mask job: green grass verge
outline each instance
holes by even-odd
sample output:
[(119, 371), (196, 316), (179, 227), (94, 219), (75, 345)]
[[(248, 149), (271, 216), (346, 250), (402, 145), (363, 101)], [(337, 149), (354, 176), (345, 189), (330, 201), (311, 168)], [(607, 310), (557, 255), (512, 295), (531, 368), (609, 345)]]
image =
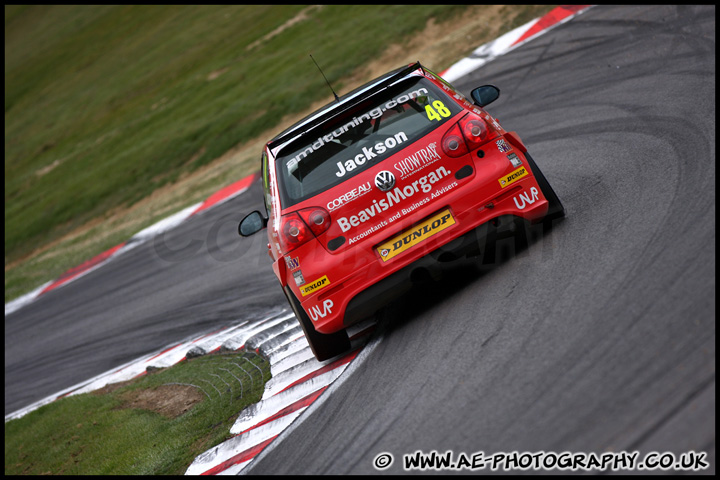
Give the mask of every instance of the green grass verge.
[(11, 262), (113, 208), (134, 203), (162, 186), (224, 154), (228, 149), (277, 125), (283, 115), (304, 110), (314, 101), (331, 97), (323, 79), (307, 55), (312, 52), (337, 90), (344, 90), (341, 79), (376, 56), (390, 44), (424, 27), (429, 16), (443, 19), (466, 8), (462, 6), (327, 6), (306, 10), (306, 19), (293, 24), (272, 37), (262, 39), (302, 11), (305, 6), (5, 6), (5, 262)]
[[(257, 170), (257, 159), (244, 153), (239, 161), (228, 162), (185, 190), (176, 188), (176, 181), (260, 133), (276, 133), (288, 126), (278, 124), (283, 114), (304, 112), (314, 101), (333, 98), (308, 55), (312, 52), (339, 93), (344, 93), (343, 82), (392, 44), (399, 45), (422, 29), (430, 18), (449, 21), (441, 30), (452, 35), (454, 20), (461, 18), (469, 6), (246, 6), (234, 6), (6, 6), (5, 125), (5, 302), (12, 300), (132, 236), (154, 222), (204, 199), (215, 191)], [(553, 5), (502, 6), (498, 19), (479, 24), (456, 41), (445, 43), (449, 64), (427, 66), (440, 69), (467, 55), (478, 45), (549, 11)], [(159, 202), (116, 218), (113, 213), (149, 196), (161, 186), (169, 186)], [(81, 237), (65, 236), (84, 224)]]
[(248, 353), (215, 354), (189, 359), (169, 368), (156, 371), (109, 392), (94, 392), (67, 397), (44, 406), (20, 418), (5, 423), (5, 475), (28, 475), (51, 474), (76, 475), (104, 474), (131, 475), (184, 474), (196, 456), (231, 437), (229, 430), (240, 412), (247, 406), (261, 400), (265, 382), (271, 377), (269, 365), (261, 356)]

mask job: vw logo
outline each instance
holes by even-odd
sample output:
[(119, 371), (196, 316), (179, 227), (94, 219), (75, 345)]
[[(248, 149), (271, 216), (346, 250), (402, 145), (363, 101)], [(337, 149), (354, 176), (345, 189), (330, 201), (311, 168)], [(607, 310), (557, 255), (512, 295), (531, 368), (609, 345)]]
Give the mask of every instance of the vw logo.
[(388, 191), (395, 186), (395, 178), (392, 172), (388, 171), (381, 171), (376, 175), (375, 179), (375, 183), (376, 187), (382, 191)]

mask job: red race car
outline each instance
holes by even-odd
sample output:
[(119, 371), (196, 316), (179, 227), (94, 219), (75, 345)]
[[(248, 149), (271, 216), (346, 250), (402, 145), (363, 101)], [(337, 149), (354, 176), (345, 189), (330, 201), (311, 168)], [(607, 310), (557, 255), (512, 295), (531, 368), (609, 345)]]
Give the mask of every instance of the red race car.
[(417, 62), (384, 75), (337, 99), (281, 133), (266, 144), (262, 156), (262, 175), (266, 215), (254, 210), (239, 223), (239, 235), (248, 236), (267, 228), (274, 271), (318, 361), (346, 352), (351, 347), (345, 328), (371, 314), (407, 289), (416, 274), (433, 263), (481, 254), (500, 226), (522, 222), (536, 223), (564, 216), (563, 206), (515, 132), (506, 132), (484, 107), (498, 98), (500, 90), (489, 84), (472, 90), (473, 104), (439, 76)]

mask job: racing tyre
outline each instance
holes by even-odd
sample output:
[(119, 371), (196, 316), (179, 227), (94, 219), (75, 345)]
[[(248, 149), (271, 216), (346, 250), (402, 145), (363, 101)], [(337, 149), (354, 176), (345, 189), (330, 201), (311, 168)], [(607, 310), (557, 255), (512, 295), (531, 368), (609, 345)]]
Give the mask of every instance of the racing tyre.
[(564, 207), (545, 177), (528, 152), (525, 153), (526, 158), (543, 194), (549, 203), (549, 207), (548, 212), (542, 223), (549, 224), (552, 220), (561, 218), (565, 216), (565, 211)]
[(329, 334), (324, 334), (316, 331), (309, 317), (290, 289), (286, 285), (283, 289), (294, 313), (300, 324), (312, 351), (318, 361), (326, 360), (346, 352), (350, 350), (351, 344), (348, 336), (345, 330)]

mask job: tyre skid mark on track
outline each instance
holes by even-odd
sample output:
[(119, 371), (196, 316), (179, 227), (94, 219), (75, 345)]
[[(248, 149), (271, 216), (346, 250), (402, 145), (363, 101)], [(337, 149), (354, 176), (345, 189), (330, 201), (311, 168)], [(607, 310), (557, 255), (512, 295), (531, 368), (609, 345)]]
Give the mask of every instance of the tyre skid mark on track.
[(57, 288), (76, 280), (102, 266), (118, 256), (132, 249), (159, 234), (175, 227), (191, 217), (223, 203), (245, 192), (260, 173), (254, 173), (226, 187), (211, 195), (204, 201), (186, 208), (137, 233), (127, 241), (113, 247), (69, 270), (53, 281), (46, 283), (32, 291), (5, 305), (5, 316), (31, 303), (40, 296)]
[[(350, 330), (354, 350), (342, 357), (321, 362), (316, 361), (301, 331), (293, 327), (294, 315), (285, 310), (257, 321), (246, 320), (236, 325), (168, 347), (51, 396), (5, 417), (5, 421), (20, 417), (33, 410), (62, 397), (96, 390), (108, 384), (128, 380), (145, 374), (148, 366), (163, 368), (173, 365), (185, 359), (186, 347), (199, 347), (205, 352), (213, 352), (224, 348), (231, 351), (253, 350), (269, 359), (272, 378), (268, 382), (262, 400), (242, 411), (231, 429), (232, 438), (198, 456), (188, 468), (185, 474), (239, 474), (296, 420), (328, 390), (330, 386), (355, 359), (362, 362), (358, 356), (373, 331), (374, 322), (366, 322)], [(113, 258), (160, 233), (175, 227), (188, 218), (243, 193), (257, 177), (256, 173), (222, 189), (205, 200), (161, 221), (137, 234), (129, 240), (72, 269), (55, 281), (46, 284), (5, 306), (6, 315), (31, 302), (41, 294), (68, 283), (103, 265)], [(446, 80), (453, 81), (493, 59), (512, 50), (588, 9), (589, 5), (558, 7), (540, 19), (536, 19), (491, 42), (476, 49), (472, 54), (441, 73)]]
[[(225, 202), (245, 192), (260, 173), (256, 172), (215, 192), (202, 202), (191, 206), (147, 228), (135, 235), (129, 240), (113, 247), (76, 267), (69, 270), (54, 281), (49, 282), (5, 305), (5, 316), (30, 303), (41, 295), (75, 280), (105, 264), (112, 259), (160, 233), (175, 227), (188, 218)], [(584, 12), (592, 5), (566, 5), (555, 8), (543, 17), (535, 19), (492, 41), (477, 48), (467, 57), (442, 72), (441, 76), (446, 80), (451, 82), (490, 61), (524, 44), (542, 34)]]

